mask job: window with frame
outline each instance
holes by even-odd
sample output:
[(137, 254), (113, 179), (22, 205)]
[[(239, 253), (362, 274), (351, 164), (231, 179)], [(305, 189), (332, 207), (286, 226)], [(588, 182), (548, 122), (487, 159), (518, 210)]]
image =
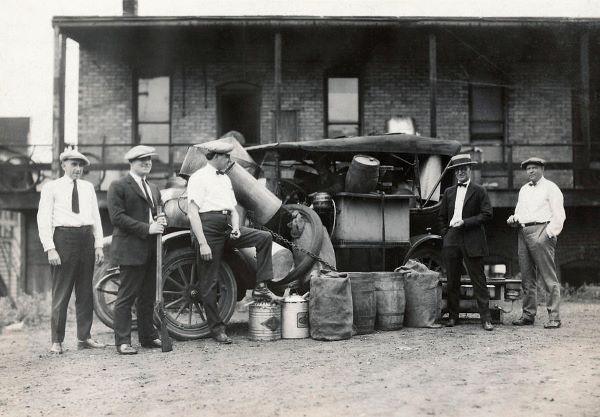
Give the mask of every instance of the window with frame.
[(160, 162), (169, 162), (169, 146), (159, 146), (170, 144), (170, 77), (166, 76), (157, 76), (159, 77), (138, 78), (137, 89), (137, 118), (136, 143), (155, 146)]
[(470, 115), (470, 135), (471, 141), (488, 140), (503, 140), (504, 136), (504, 97), (503, 88), (499, 86), (475, 84), (471, 84), (469, 97)]
[(359, 77), (327, 77), (327, 109), (326, 132), (328, 138), (334, 138), (344, 136), (356, 136), (360, 134), (360, 112), (359, 89)]

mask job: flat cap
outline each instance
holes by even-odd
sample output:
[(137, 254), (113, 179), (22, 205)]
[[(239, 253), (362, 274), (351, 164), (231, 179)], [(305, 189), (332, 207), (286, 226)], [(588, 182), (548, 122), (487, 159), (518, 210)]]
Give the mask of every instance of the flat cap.
[(59, 158), (61, 163), (65, 161), (70, 159), (75, 160), (79, 160), (83, 161), (86, 165), (90, 165), (90, 162), (88, 158), (76, 150), (74, 149), (68, 148), (63, 151), (59, 156)]
[(521, 163), (521, 168), (524, 169), (528, 166), (526, 165), (533, 164), (538, 165), (544, 167), (545, 167), (546, 162), (544, 159), (536, 157), (531, 157)]
[(207, 142), (196, 145), (198, 147), (206, 151), (206, 152), (210, 152), (218, 154), (228, 154), (233, 151), (234, 147), (233, 144), (226, 142), (222, 140), (216, 140)]
[(459, 166), (470, 165), (474, 165), (478, 163), (474, 161), (473, 162), (470, 155), (468, 154), (460, 154), (452, 157), (448, 166), (449, 169), (453, 169), (459, 167)]
[(157, 155), (155, 148), (150, 146), (142, 145), (137, 145), (125, 153), (124, 158), (129, 161), (133, 161), (133, 160), (150, 156), (154, 156)]

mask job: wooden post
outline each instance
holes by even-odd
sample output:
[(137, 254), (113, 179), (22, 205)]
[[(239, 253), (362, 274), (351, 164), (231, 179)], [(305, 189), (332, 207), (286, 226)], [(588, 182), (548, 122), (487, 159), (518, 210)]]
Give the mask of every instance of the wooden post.
[(275, 142), (279, 142), (280, 137), (281, 105), (281, 93), (282, 73), (281, 75), (282, 67), (282, 57), (281, 52), (282, 44), (281, 33), (277, 32), (275, 36), (274, 44), (275, 48), (274, 53), (274, 70), (275, 104), (275, 129), (274, 136)]
[(581, 90), (580, 101), (581, 99), (581, 108), (580, 112), (581, 118), (581, 129), (582, 139), (584, 146), (581, 153), (583, 165), (587, 168), (589, 165), (591, 146), (590, 108), (590, 79), (589, 56), (589, 32), (585, 31), (581, 36), (580, 41), (580, 68)]
[(435, 138), (437, 135), (437, 117), (436, 108), (437, 100), (436, 96), (437, 90), (437, 51), (436, 34), (429, 34), (429, 73), (430, 95), (430, 136)]
[(54, 66), (53, 99), (53, 133), (52, 172), (54, 177), (58, 177), (60, 173), (59, 155), (64, 149), (65, 115), (65, 84), (66, 62), (66, 37), (60, 33), (60, 29), (55, 26), (54, 33)]

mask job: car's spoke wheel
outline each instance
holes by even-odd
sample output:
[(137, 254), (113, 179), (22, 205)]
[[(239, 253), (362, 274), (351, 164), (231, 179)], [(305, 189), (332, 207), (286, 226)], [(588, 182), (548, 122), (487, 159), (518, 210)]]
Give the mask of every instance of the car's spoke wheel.
[[(109, 263), (104, 263), (94, 272), (93, 284), (94, 310), (99, 319), (108, 327), (114, 328), (114, 308), (120, 283), (120, 272), (118, 267), (110, 267)], [(132, 309), (132, 330), (137, 329), (137, 324), (135, 304)]]

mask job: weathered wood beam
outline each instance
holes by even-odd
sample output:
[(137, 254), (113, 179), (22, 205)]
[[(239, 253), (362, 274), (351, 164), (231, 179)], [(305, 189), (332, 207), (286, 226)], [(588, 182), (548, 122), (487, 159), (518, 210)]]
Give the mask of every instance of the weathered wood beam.
[(274, 76), (275, 98), (275, 129), (274, 136), (275, 142), (280, 142), (280, 133), (281, 128), (280, 124), (281, 120), (281, 95), (282, 73), (282, 43), (281, 32), (276, 32), (274, 40)]
[(57, 27), (54, 28), (54, 71), (53, 94), (53, 147), (52, 170), (54, 176), (57, 177), (60, 175), (60, 169), (59, 156), (64, 148), (65, 116), (65, 85), (66, 63), (66, 36), (62, 35)]
[(435, 34), (429, 34), (429, 75), (430, 97), (430, 136), (435, 138), (437, 135), (437, 108), (436, 110), (437, 102), (437, 42)]

